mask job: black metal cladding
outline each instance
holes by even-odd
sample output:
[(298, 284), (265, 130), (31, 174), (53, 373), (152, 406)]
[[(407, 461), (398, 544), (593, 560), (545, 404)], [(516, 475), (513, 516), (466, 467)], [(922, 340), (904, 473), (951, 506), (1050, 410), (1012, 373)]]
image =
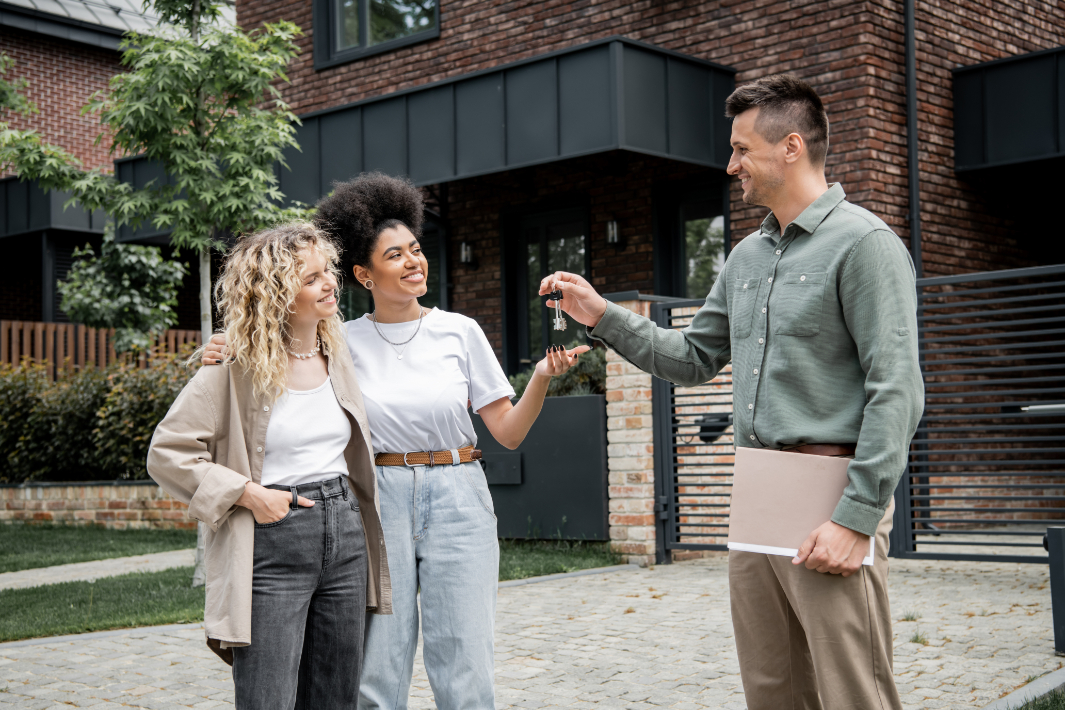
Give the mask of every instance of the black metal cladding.
[(1047, 562), (1041, 542), (1047, 525), (1065, 520), (1065, 265), (918, 279), (918, 319), (926, 395), (926, 410), (912, 443), (910, 465), (897, 489), (892, 551), (895, 556), (938, 559), (989, 559), (1025, 562)]
[(954, 115), (955, 171), (967, 171), (1065, 156), (1065, 47), (954, 69)]
[(723, 169), (729, 159), (729, 124), (724, 115), (724, 100), (734, 87), (734, 70), (623, 38), (610, 38), (506, 66), (302, 117), (297, 138), (302, 150), (285, 153), (290, 170), (280, 169), (281, 189), (288, 199), (311, 203), (330, 190), (331, 183), (373, 170), (408, 176), (417, 185), (433, 184), (610, 150), (630, 150)]
[[(119, 180), (130, 184), (139, 190), (154, 180), (155, 184), (175, 184), (174, 179), (166, 173), (161, 162), (141, 157), (132, 157), (115, 161), (116, 176)], [(116, 242), (139, 242), (159, 244), (169, 244), (170, 229), (159, 230), (149, 220), (143, 220), (135, 230), (127, 223), (116, 229)]]
[(91, 213), (77, 205), (63, 208), (71, 193), (55, 191), (44, 192), (34, 181), (23, 182), (16, 177), (0, 180), (0, 238), (48, 230), (63, 230), (73, 232), (102, 233), (106, 218), (102, 211)]

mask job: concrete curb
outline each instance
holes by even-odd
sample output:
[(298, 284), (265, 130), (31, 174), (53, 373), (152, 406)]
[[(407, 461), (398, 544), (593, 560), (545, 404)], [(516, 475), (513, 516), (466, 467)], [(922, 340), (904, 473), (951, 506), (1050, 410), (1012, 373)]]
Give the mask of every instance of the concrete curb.
[(640, 566), (636, 564), (624, 564), (607, 567), (586, 569), (572, 572), (540, 576), (517, 580), (512, 580), (498, 583), (498, 588), (512, 587), (567, 578), (624, 571), (634, 571), (640, 569)]
[(1029, 702), (1049, 693), (1065, 684), (1065, 667), (1047, 674), (986, 706), (981, 710), (1014, 710)]
[(176, 624), (157, 626), (135, 627), (77, 634), (72, 634), (14, 641), (0, 643), (0, 655), (7, 649), (55, 643), (61, 643), (71, 640), (92, 640), (123, 635), (135, 635), (139, 636), (191, 629), (203, 629), (203, 622), (195, 622), (186, 624)]

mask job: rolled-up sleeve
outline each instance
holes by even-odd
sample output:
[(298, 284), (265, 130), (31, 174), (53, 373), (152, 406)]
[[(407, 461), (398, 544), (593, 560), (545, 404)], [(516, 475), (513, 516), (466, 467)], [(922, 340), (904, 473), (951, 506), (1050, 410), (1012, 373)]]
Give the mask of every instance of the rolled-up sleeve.
[(858, 242), (841, 270), (839, 295), (847, 327), (856, 345), (861, 366), (865, 373), (866, 401), (854, 458), (848, 466), (849, 483), (832, 517), (837, 524), (868, 535), (874, 535), (907, 464), (909, 445), (923, 412), (924, 390), (918, 355), (915, 276), (913, 266), (901, 240), (889, 231), (875, 230)]
[(237, 500), (243, 493), (249, 478), (238, 472), (214, 462), (211, 453), (211, 445), (218, 435), (220, 424), (218, 414), (209, 394), (198, 378), (193, 378), (180, 393), (166, 416), (157, 427), (153, 436), (147, 459), (147, 472), (164, 490), (176, 499), (188, 505), (189, 516), (206, 524), (214, 531), (230, 515)]

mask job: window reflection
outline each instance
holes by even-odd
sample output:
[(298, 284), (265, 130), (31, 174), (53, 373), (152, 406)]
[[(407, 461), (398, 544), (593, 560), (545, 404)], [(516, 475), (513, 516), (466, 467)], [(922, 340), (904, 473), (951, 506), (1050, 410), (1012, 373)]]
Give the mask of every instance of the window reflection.
[(691, 298), (703, 298), (708, 294), (724, 263), (724, 238), (723, 217), (719, 215), (712, 217), (706, 217), (685, 220), (683, 224), (684, 254), (686, 273), (686, 297)]
[(370, 0), (370, 31), (369, 44), (374, 45), (405, 37), (435, 28), (436, 24), (436, 0), (424, 0), (420, 3), (416, 0)]
[(337, 49), (341, 50), (360, 46), (359, 21), (359, 0), (338, 0)]

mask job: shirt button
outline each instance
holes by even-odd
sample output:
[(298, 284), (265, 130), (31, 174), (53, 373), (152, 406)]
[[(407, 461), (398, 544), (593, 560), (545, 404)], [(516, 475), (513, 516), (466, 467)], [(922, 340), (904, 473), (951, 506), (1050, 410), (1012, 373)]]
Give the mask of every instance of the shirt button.
[(759, 338), (758, 341), (759, 344), (763, 344), (764, 343), (764, 339), (763, 338)]
[(767, 312), (767, 310), (764, 306), (761, 310), (761, 311), (763, 314)]
[(753, 374), (756, 375), (758, 374), (758, 370), (756, 367), (753, 371)]
[(768, 283), (772, 283), (773, 279), (774, 278), (770, 277), (768, 279)]
[(748, 284), (744, 283), (746, 284), (743, 284), (743, 288), (746, 289), (748, 288)]
[(753, 403), (749, 403), (748, 408), (749, 410), (753, 409)]
[(800, 281), (804, 281), (806, 280), (806, 276), (805, 275), (801, 275), (800, 277)]
[(270, 408), (268, 407), (270, 406), (264, 406), (263, 410), (268, 412)]
[(779, 249), (775, 251), (776, 255), (779, 255), (783, 252)]
[(256, 451), (260, 453), (263, 451), (263, 447), (261, 446), (260, 446), (256, 448)]
[(755, 436), (753, 434), (749, 437), (751, 441), (755, 440)]

